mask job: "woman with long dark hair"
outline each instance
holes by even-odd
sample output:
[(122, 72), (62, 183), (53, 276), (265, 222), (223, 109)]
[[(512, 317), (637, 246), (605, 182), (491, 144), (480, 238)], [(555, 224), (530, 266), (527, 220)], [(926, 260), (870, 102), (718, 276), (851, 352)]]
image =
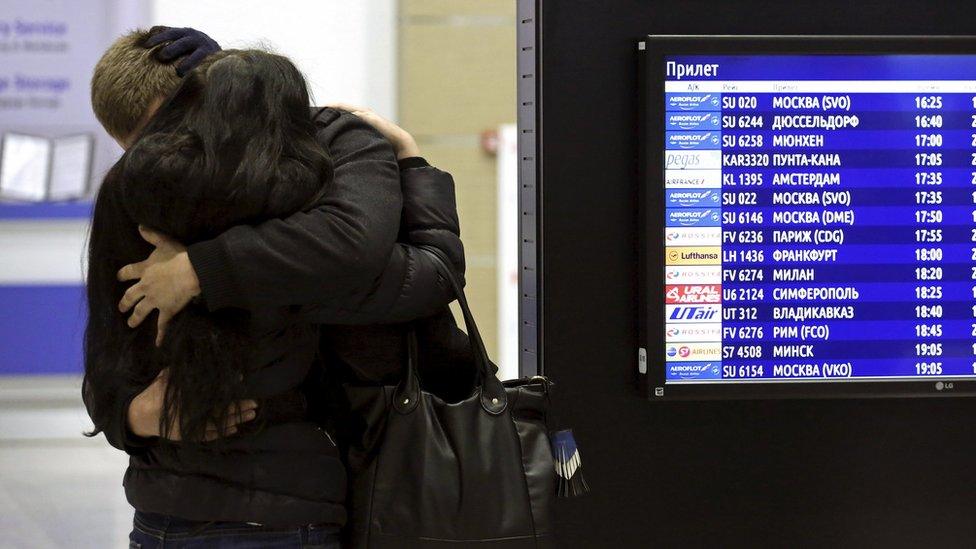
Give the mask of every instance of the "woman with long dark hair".
[[(310, 114), (306, 83), (297, 68), (284, 57), (254, 50), (230, 50), (213, 54), (188, 74), (105, 178), (96, 201), (89, 242), (88, 303), (90, 316), (85, 341), (84, 399), (96, 428), (118, 443), (118, 414), (123, 388), (147, 387), (164, 377), (158, 438), (133, 451), (125, 480), (127, 497), (137, 510), (132, 540), (143, 548), (181, 540), (213, 547), (256, 543), (263, 547), (296, 547), (337, 542), (336, 532), (344, 520), (345, 476), (332, 439), (311, 417), (304, 387), (316, 362), (320, 337), (318, 326), (330, 304), (322, 304), (316, 317), (299, 305), (209, 311), (203, 304), (191, 304), (172, 319), (159, 342), (153, 321), (131, 329), (117, 307), (128, 285), (117, 281), (119, 268), (142, 260), (153, 250), (139, 232), (149, 228), (187, 245), (213, 238), (232, 227), (291, 216), (312, 208), (332, 182), (333, 160), (315, 136), (322, 128)], [(376, 322), (375, 313), (358, 317), (357, 322)]]

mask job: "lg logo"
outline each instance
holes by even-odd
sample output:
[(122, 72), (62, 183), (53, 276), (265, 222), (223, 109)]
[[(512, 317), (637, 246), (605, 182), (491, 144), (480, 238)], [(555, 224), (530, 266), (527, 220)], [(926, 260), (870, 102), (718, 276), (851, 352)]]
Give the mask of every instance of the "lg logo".
[(938, 391), (948, 390), (952, 390), (954, 386), (953, 382), (949, 382), (937, 381), (934, 388)]

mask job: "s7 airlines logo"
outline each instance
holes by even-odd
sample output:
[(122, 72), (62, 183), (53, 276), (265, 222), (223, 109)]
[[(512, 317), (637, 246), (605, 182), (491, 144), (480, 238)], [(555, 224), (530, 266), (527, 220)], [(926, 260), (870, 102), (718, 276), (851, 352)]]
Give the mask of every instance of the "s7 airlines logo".
[(717, 303), (721, 302), (721, 285), (670, 285), (666, 287), (666, 304), (686, 304)]
[(666, 347), (666, 361), (709, 361), (721, 359), (721, 342), (707, 342), (680, 344), (670, 345)]

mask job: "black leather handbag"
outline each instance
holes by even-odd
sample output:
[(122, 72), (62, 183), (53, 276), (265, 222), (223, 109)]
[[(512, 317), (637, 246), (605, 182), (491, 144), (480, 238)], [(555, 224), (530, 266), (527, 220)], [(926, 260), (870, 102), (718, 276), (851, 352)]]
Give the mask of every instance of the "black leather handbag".
[(447, 402), (421, 388), (417, 363), (417, 342), (415, 334), (408, 336), (408, 361), (403, 377), (396, 386), (344, 386), (344, 391), (352, 412), (365, 428), (347, 450), (351, 494), (346, 544), (359, 548), (461, 547), (530, 548), (551, 546), (551, 507), (556, 493), (554, 465), (546, 422), (550, 384), (544, 377), (500, 382), (496, 376), (458, 280), (445, 257), (437, 249), (423, 248), (437, 258), (443, 276), (453, 285), (462, 311), (477, 368), (474, 391), (460, 402)]

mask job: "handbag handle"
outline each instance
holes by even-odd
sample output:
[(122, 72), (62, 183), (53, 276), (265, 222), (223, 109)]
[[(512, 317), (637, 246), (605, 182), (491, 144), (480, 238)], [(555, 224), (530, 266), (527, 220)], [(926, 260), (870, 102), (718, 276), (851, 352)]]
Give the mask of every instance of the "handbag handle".
[[(451, 286), (461, 309), (471, 349), (478, 371), (482, 407), (489, 413), (495, 415), (502, 413), (507, 405), (507, 394), (502, 383), (492, 371), (484, 342), (475, 321), (458, 278), (450, 262), (442, 251), (432, 246), (418, 246), (419, 250), (432, 256), (439, 272)], [(408, 355), (406, 375), (396, 389), (394, 403), (397, 410), (404, 413), (411, 412), (419, 400), (419, 381), (417, 373), (417, 343), (415, 330), (410, 330), (408, 337)]]

